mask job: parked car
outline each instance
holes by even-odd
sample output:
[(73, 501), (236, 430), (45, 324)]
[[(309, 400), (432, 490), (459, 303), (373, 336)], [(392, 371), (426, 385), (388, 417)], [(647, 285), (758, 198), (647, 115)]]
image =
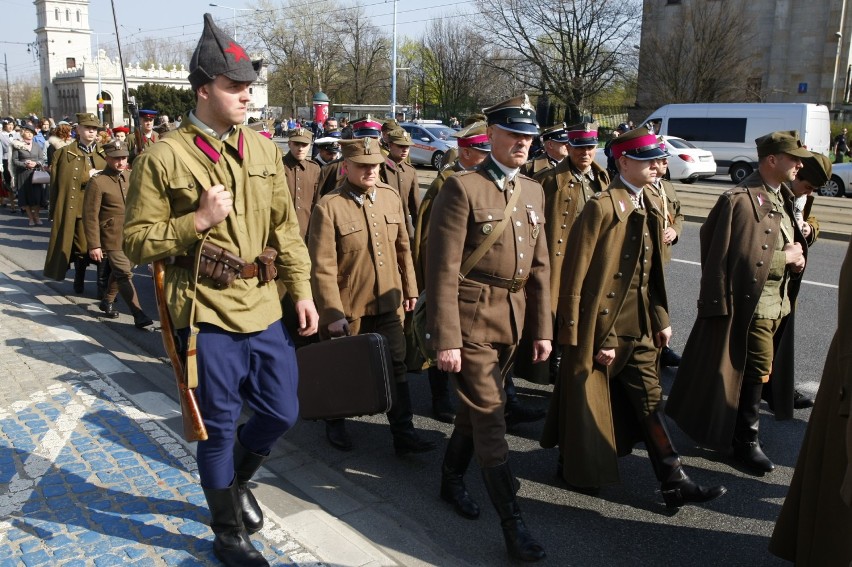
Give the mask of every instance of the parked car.
[(409, 158), (412, 163), (430, 165), (439, 170), (443, 156), (452, 148), (457, 148), (457, 140), (451, 136), (455, 131), (439, 121), (421, 120), (414, 122), (405, 122), (400, 125), (411, 134), (413, 144), (410, 150)]
[(818, 193), (822, 196), (837, 197), (852, 196), (852, 163), (832, 164), (832, 175), (828, 182), (822, 187), (818, 189)]
[[(663, 136), (667, 153), (671, 154), (668, 160), (668, 170), (666, 175), (667, 179), (679, 181), (688, 184), (692, 183), (701, 178), (707, 178), (715, 176), (717, 166), (712, 153), (706, 150), (697, 148), (689, 142), (680, 138), (668, 136)], [(595, 155), (595, 160), (598, 165), (605, 169), (607, 160), (602, 148), (599, 148)]]

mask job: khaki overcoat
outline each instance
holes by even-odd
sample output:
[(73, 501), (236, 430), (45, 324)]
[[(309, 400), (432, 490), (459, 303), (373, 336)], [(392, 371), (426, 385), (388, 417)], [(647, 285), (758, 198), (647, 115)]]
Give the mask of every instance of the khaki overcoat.
[(610, 389), (610, 378), (607, 367), (594, 363), (594, 354), (602, 348), (615, 348), (619, 331), (614, 327), (625, 301), (640, 257), (645, 226), (654, 243), (652, 263), (649, 313), (652, 333), (656, 333), (670, 326), (660, 247), (662, 240), (662, 212), (646, 197), (644, 213), (634, 208), (628, 190), (619, 177), (605, 191), (594, 196), (585, 206), (570, 233), (568, 247), (571, 252), (563, 263), (559, 302), (556, 313), (557, 339), (563, 349), (559, 375), (546, 417), (541, 443), (544, 448), (559, 446), (564, 460), (563, 474), (568, 482), (577, 486), (600, 486), (619, 482), (617, 457), (629, 453), (634, 443), (641, 439), (633, 410), (612, 411), (616, 393)]
[[(735, 188), (721, 195), (700, 230), (702, 274), (698, 302), (698, 315), (687, 342), (678, 372), (666, 405), (666, 411), (690, 437), (703, 446), (720, 449), (730, 448), (732, 442), (746, 355), (748, 329), (770, 272), (784, 269), (783, 253), (776, 251), (777, 238), (781, 238), (781, 216), (773, 211), (773, 205), (759, 172), (755, 172)], [(773, 393), (792, 392), (794, 366), (773, 364)], [(793, 313), (803, 274), (791, 274), (787, 291), (793, 312), (782, 321), (775, 337), (782, 337), (789, 318)], [(792, 193), (782, 184), (781, 189), (786, 214), (792, 219)], [(794, 239), (807, 255), (807, 242), (793, 221)]]
[(852, 295), (848, 292), (852, 283), (852, 245), (849, 246), (840, 274), (838, 304), (838, 326), (828, 352), (819, 388), (788, 493), (775, 527), (769, 548), (772, 553), (798, 565), (810, 565), (846, 567), (852, 563), (852, 456), (852, 419), (849, 414), (852, 407), (852, 328), (848, 323), (852, 318)]
[(111, 169), (107, 169), (94, 176), (87, 186), (83, 203), (84, 211), (84, 226), (89, 250), (100, 248), (106, 251), (122, 250), (125, 213), (125, 206), (128, 183), (129, 172), (121, 172)]
[(380, 176), (385, 183), (398, 190), (401, 199), (406, 220), (406, 229), (411, 238), (414, 234), (414, 223), (417, 217), (417, 211), (421, 200), (417, 172), (413, 165), (404, 163), (398, 164), (389, 158), (387, 158), (382, 166)]
[[(77, 220), (82, 220), (83, 210), (84, 190), (90, 179), (89, 170), (93, 167), (101, 171), (106, 165), (103, 150), (99, 147), (90, 155), (83, 152), (76, 141), (57, 150), (53, 157), (51, 172), (49, 218), (53, 220), (44, 271), (46, 277), (59, 281), (64, 280), (70, 265)], [(87, 253), (87, 243), (82, 241), (80, 252)]]
[(289, 151), (284, 157), (284, 164), (287, 184), (291, 194), (300, 228), (300, 234), (304, 239), (308, 231), (310, 218), (312, 210), (319, 198), (319, 183), (321, 168), (317, 163), (309, 158), (298, 162)]
[(360, 205), (353, 196), (364, 192), (344, 180), (342, 185), (320, 199), (313, 212), (307, 244), (312, 260), (312, 286), (322, 328), (344, 317), (351, 321), (366, 315), (376, 315), (398, 312), (402, 322), (402, 301), (418, 295), (402, 204), (396, 189), (380, 182), (375, 185), (375, 202), (365, 195)]
[(592, 163), (592, 170), (595, 181), (593, 182), (573, 168), (569, 156), (554, 167), (544, 170), (535, 176), (535, 180), (541, 184), (545, 194), (546, 222), (545, 227), (551, 266), (551, 306), (555, 314), (559, 296), (559, 287), (563, 262), (565, 258), (569, 232), (586, 203), (593, 195), (606, 189), (610, 182), (608, 174), (595, 163)]
[[(427, 334), (428, 346), (436, 350), (461, 348), (463, 342), (516, 345), (526, 324), (533, 339), (552, 339), (552, 322), (549, 288), (550, 271), (544, 229), (544, 196), (540, 185), (519, 173), (512, 182), (522, 190), (518, 203), (510, 213), (511, 222), (463, 281), (458, 280), (461, 266), (503, 218), (510, 195), (505, 189), (510, 185), (489, 156), (477, 170), (456, 173), (446, 180), (434, 201), (429, 228), (429, 241), (426, 272)], [(528, 277), (523, 291), (512, 293), (507, 288), (479, 283), (473, 279), (475, 273), (506, 279)]]

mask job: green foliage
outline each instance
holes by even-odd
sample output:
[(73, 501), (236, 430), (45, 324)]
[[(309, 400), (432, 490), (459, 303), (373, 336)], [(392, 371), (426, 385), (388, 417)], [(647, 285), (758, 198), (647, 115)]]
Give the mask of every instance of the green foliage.
[(169, 116), (173, 121), (178, 115), (185, 116), (195, 107), (195, 93), (190, 89), (182, 89), (156, 84), (147, 83), (136, 89), (129, 89), (131, 96), (135, 96), (138, 109), (150, 109)]
[(40, 88), (33, 88), (25, 100), (23, 106), (23, 113), (28, 115), (31, 114), (40, 115), (42, 111), (42, 96)]

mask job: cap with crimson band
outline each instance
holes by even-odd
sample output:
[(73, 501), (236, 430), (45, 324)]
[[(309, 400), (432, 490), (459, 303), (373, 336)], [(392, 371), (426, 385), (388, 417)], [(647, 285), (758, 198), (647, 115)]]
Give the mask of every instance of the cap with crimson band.
[(598, 146), (598, 127), (597, 123), (584, 122), (567, 127), (567, 131), (568, 143), (573, 147)]
[(644, 127), (640, 127), (630, 131), (614, 139), (611, 145), (611, 152), (613, 157), (617, 159), (622, 156), (637, 160), (645, 160), (660, 159), (668, 157), (668, 153), (661, 149), (659, 140), (656, 135), (652, 134)]
[(459, 131), (454, 133), (452, 136), (458, 139), (458, 148), (471, 148), (482, 151), (491, 151), (491, 145), (486, 132), (488, 127), (484, 121), (479, 121), (471, 124)]

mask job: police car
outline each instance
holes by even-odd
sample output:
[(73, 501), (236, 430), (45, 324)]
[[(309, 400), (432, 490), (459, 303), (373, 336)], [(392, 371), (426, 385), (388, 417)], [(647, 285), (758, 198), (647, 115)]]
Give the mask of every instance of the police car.
[(443, 156), (452, 148), (457, 148), (457, 140), (451, 136), (455, 131), (438, 120), (418, 120), (411, 122), (404, 122), (400, 126), (411, 134), (412, 142), (409, 157), (412, 163), (430, 165), (439, 170)]

